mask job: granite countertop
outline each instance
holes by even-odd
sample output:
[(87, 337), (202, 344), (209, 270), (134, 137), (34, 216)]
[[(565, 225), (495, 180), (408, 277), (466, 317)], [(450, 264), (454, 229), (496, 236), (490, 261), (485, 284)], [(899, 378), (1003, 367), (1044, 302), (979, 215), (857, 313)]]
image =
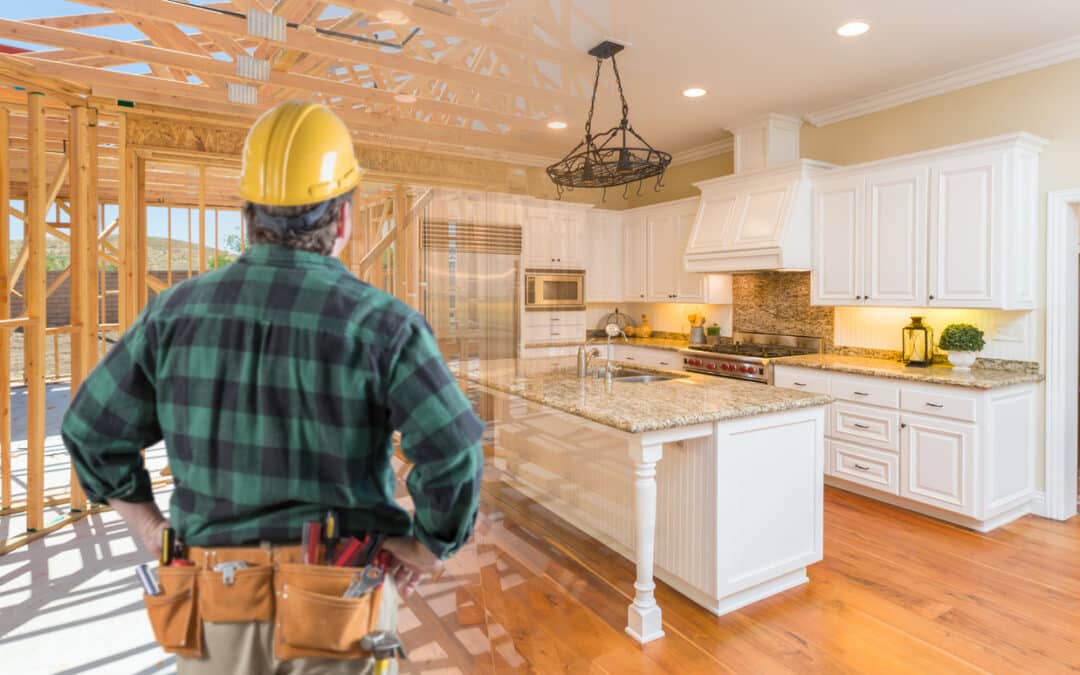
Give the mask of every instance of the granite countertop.
[(901, 362), (882, 359), (832, 354), (812, 354), (779, 358), (771, 361), (777, 365), (804, 367), (853, 374), (897, 379), (925, 383), (957, 386), (980, 389), (992, 389), (1020, 384), (1040, 382), (1045, 378), (1042, 374), (1025, 370), (996, 368), (973, 368), (969, 371), (957, 371), (948, 365), (934, 365), (923, 368), (911, 368), (904, 366)]
[(572, 364), (565, 358), (537, 358), (533, 359), (507, 359), (470, 362), (467, 370), (470, 381), (485, 387), (506, 393), (633, 434), (828, 404), (832, 399), (828, 396), (801, 392), (731, 379), (673, 371), (641, 368), (633, 364), (618, 364), (632, 369), (673, 373), (686, 376), (671, 380), (646, 383), (612, 383), (609, 388), (604, 379), (589, 378), (579, 379)]
[[(611, 341), (615, 345), (625, 345), (673, 351), (679, 351), (688, 348), (688, 339), (682, 338), (649, 337), (651, 338), (628, 338), (625, 343), (621, 338)], [(527, 349), (574, 346), (582, 344), (587, 338), (583, 336), (581, 340), (544, 343), (527, 344), (523, 347)], [(594, 345), (603, 345), (607, 340), (598, 338)]]

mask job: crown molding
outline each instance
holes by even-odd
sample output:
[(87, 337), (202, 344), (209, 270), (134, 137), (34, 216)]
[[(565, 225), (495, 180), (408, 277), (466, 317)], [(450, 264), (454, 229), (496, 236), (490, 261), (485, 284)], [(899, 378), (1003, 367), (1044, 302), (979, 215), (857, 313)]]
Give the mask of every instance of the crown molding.
[(674, 166), (726, 153), (733, 152), (734, 146), (734, 140), (732, 136), (718, 141), (699, 146), (679, 153), (675, 153), (670, 166)]
[(844, 104), (804, 115), (803, 119), (816, 127), (834, 123), (995, 80), (1080, 58), (1080, 35), (1069, 38), (960, 69), (929, 79), (855, 100)]

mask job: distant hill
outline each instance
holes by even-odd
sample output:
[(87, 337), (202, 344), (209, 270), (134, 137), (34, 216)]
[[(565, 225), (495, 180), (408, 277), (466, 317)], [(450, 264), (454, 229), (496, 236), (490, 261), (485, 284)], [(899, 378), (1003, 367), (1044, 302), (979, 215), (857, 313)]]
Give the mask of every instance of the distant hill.
[[(147, 268), (151, 271), (168, 269), (169, 253), (169, 239), (164, 237), (147, 237)], [(53, 237), (47, 237), (47, 270), (61, 270), (67, 267), (70, 261), (68, 243)], [(175, 270), (188, 269), (189, 242), (173, 239), (172, 244), (172, 263)], [(221, 256), (221, 264), (232, 261), (238, 255), (230, 250), (207, 248), (207, 267), (213, 268), (216, 254)], [(10, 244), (10, 264), (14, 264), (22, 245), (22, 240), (12, 240)], [(197, 245), (192, 244), (190, 248), (192, 270), (198, 270), (199, 249)], [(114, 246), (119, 246), (118, 235), (107, 240)]]

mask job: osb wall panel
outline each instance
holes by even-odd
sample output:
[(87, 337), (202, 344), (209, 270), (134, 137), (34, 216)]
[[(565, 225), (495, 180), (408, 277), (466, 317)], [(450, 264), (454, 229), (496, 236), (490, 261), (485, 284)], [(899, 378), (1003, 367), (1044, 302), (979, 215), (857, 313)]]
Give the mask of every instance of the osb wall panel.
[(733, 276), (733, 326), (735, 330), (821, 337), (825, 338), (826, 348), (832, 347), (834, 332), (834, 311), (832, 307), (810, 306), (810, 272), (763, 272), (761, 273), (737, 274)]
[(241, 155), (247, 130), (228, 128), (218, 128), (193, 124), (177, 120), (128, 115), (126, 126), (126, 140), (128, 144), (140, 147), (159, 148), (237, 156)]

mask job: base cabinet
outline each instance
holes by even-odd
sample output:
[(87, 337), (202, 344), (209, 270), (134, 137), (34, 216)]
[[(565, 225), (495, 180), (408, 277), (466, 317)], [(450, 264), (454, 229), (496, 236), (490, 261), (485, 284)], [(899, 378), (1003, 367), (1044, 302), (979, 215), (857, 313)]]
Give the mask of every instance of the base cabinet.
[(901, 450), (903, 479), (900, 492), (901, 496), (944, 509), (967, 515), (974, 515), (973, 485), (975, 472), (974, 463), (975, 425), (961, 424), (915, 415), (904, 415), (901, 419), (903, 441)]
[(984, 532), (1030, 512), (1035, 494), (1035, 452), (1038, 440), (1036, 417), (1039, 391), (1036, 384), (1024, 384), (990, 390), (934, 385), (775, 364), (774, 377), (777, 386), (829, 394), (836, 400), (828, 408), (825, 474), (827, 483)]

